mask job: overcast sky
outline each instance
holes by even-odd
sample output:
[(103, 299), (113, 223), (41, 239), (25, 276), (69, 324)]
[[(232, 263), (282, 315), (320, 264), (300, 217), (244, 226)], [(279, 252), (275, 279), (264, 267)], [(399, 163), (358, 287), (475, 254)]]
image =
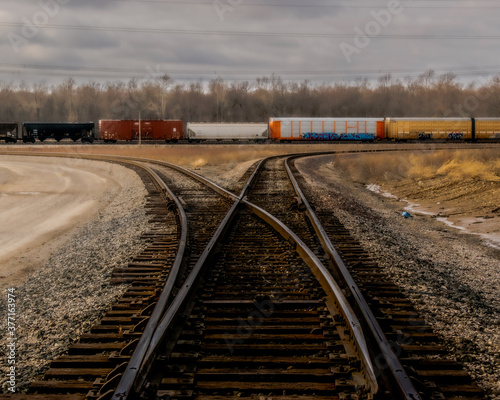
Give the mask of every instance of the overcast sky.
[(4, 82), (57, 83), (70, 75), (79, 82), (127, 80), (134, 77), (140, 81), (167, 74), (177, 81), (208, 80), (218, 77), (240, 81), (275, 74), (287, 80), (319, 82), (352, 81), (357, 77), (376, 78), (390, 72), (394, 77), (415, 76), (431, 68), (438, 73), (455, 72), (464, 83), (473, 80), (480, 83), (500, 72), (500, 1), (437, 1), (397, 1), (259, 0), (16, 0), (0, 0), (0, 55), (0, 80)]

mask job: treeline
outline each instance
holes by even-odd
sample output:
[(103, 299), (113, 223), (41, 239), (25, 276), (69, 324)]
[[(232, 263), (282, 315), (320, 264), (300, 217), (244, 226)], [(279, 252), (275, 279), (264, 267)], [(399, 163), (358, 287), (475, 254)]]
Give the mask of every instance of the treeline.
[(465, 86), (459, 83), (453, 73), (438, 75), (431, 70), (415, 78), (394, 79), (389, 75), (380, 78), (376, 84), (370, 84), (366, 78), (349, 84), (340, 82), (331, 84), (314, 85), (306, 81), (299, 83), (288, 83), (276, 76), (260, 78), (252, 82), (230, 82), (215, 78), (207, 84), (200, 82), (178, 84), (166, 75), (141, 81), (134, 79), (127, 83), (115, 82), (102, 84), (93, 82), (78, 86), (73, 78), (66, 79), (59, 85), (50, 87), (44, 84), (26, 85), (0, 84), (0, 121), (97, 121), (101, 119), (137, 119), (140, 111), (142, 119), (178, 119), (195, 122), (248, 122), (265, 121), (270, 117), (367, 117), (406, 116), (410, 117), (487, 116), (500, 117), (500, 76), (479, 84)]

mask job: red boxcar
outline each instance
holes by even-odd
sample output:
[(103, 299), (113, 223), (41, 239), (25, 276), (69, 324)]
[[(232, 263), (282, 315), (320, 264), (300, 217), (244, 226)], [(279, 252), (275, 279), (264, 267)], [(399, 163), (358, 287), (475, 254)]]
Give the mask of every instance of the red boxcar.
[[(183, 139), (183, 122), (180, 120), (141, 120), (141, 140), (163, 140), (168, 142)], [(139, 120), (100, 120), (99, 123), (100, 136), (102, 140), (107, 143), (114, 143), (119, 140), (131, 141), (134, 140), (139, 140)]]

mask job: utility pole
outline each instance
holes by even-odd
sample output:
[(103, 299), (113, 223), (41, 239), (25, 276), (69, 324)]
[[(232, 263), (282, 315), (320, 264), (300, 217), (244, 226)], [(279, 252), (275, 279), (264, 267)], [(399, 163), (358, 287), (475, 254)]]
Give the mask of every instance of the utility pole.
[(139, 147), (141, 147), (141, 113), (139, 110)]

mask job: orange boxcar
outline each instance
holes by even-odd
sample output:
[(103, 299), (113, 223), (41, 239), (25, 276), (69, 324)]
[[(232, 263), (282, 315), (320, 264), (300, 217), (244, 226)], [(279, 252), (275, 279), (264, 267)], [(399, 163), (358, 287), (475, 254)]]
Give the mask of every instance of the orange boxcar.
[(376, 139), (383, 139), (385, 135), (385, 123), (384, 118), (295, 118), (271, 118), (269, 121), (269, 138), (273, 140), (284, 141), (300, 140), (305, 141), (372, 141)]

